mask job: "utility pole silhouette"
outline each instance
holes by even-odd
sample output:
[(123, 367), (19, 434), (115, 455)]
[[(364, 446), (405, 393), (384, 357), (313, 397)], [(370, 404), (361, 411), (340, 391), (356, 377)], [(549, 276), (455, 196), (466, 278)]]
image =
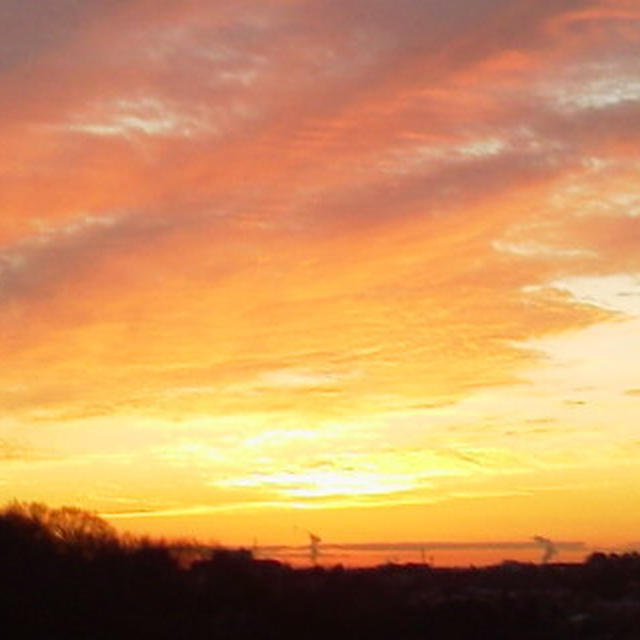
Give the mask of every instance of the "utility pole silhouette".
[(532, 538), (538, 545), (542, 547), (543, 551), (543, 555), (541, 559), (541, 564), (547, 564), (558, 552), (557, 548), (550, 539), (537, 535)]

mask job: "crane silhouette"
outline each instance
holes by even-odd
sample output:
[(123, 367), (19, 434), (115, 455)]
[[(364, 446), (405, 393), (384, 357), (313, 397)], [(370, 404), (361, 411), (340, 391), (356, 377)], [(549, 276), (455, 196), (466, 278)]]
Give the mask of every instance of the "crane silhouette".
[(320, 553), (320, 546), (322, 539), (316, 534), (310, 531), (296, 526), (294, 528), (304, 532), (308, 535), (309, 539), (309, 557), (312, 565), (317, 566)]

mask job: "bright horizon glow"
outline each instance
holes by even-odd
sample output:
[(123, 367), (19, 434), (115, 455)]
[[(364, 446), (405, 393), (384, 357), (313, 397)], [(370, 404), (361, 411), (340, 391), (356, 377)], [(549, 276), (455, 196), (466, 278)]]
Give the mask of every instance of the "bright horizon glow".
[[(5, 38), (0, 48), (2, 152), (0, 162), (0, 502), (14, 499), (78, 506), (104, 515), (121, 530), (250, 546), (304, 546), (304, 531), (316, 531), (325, 544), (530, 541), (533, 534), (583, 543), (586, 550), (638, 548), (640, 535), (635, 509), (640, 490), (640, 167), (639, 1), (635, 0), (567, 0), (533, 3), (522, 0), (250, 0), (240, 3), (63, 1), (36, 8), (13, 0), (0, 0)], [(446, 563), (471, 558), (453, 546)]]

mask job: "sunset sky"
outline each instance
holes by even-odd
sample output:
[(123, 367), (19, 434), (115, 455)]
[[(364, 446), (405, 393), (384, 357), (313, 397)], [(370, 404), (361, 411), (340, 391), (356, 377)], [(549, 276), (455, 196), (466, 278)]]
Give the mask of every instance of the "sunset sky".
[(528, 540), (535, 534), (612, 549), (640, 543), (640, 116), (640, 0), (58, 0), (50, 2), (0, 1), (0, 503), (14, 499), (76, 505), (103, 514), (121, 530), (242, 544), (306, 544), (305, 529), (335, 543)]

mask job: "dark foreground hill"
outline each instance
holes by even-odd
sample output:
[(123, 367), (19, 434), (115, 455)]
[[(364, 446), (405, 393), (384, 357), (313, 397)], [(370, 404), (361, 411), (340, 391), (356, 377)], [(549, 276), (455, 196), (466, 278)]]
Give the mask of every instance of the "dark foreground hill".
[(40, 505), (13, 505), (0, 513), (0, 625), (6, 638), (88, 639), (117, 638), (256, 640), (374, 639), (501, 640), (640, 639), (640, 555), (593, 555), (585, 564), (541, 566), (513, 563), (482, 569), (434, 569), (424, 565), (391, 565), (370, 569), (319, 568), (297, 569), (276, 562), (255, 560), (250, 552), (219, 549), (208, 559), (185, 564), (168, 545), (121, 538), (101, 519), (76, 509), (48, 509)]

